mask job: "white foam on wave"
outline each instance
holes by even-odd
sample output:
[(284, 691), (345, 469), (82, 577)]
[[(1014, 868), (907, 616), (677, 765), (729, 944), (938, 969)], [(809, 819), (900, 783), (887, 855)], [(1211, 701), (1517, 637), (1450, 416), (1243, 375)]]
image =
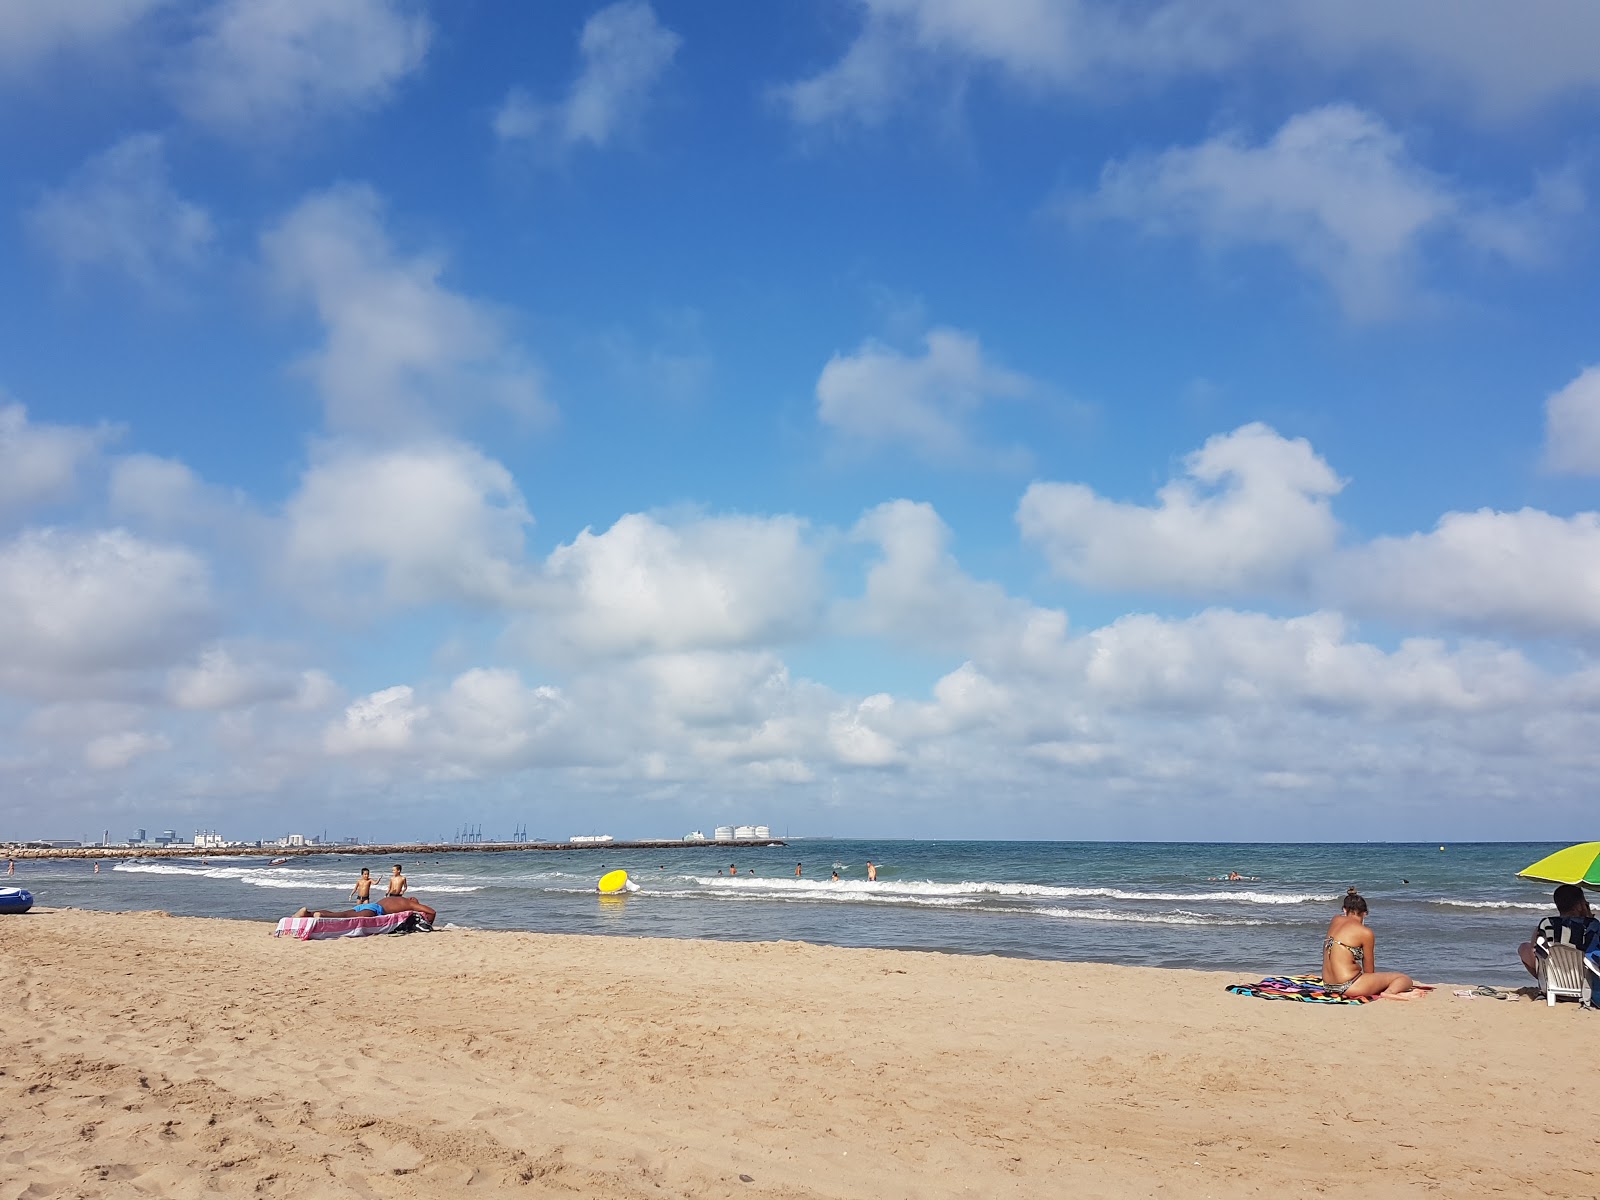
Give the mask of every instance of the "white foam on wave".
[(1192, 926), (1264, 926), (1270, 922), (1257, 918), (1228, 918), (1181, 911), (1170, 913), (1139, 913), (1119, 912), (1107, 909), (1085, 909), (1045, 908), (1035, 910), (1037, 915), (1073, 920)]
[[(183, 867), (160, 863), (118, 863), (111, 869), (124, 872), (236, 881), (253, 886), (286, 890), (349, 889), (355, 878), (347, 871), (335, 872), (278, 867)], [(482, 890), (480, 886), (434, 885), (414, 878), (412, 891), (432, 893), (472, 893)]]
[(1430, 902), (1438, 906), (1482, 910), (1507, 910), (1548, 911), (1552, 906), (1548, 904), (1512, 901), (1474, 901), (1445, 898), (1437, 898)]
[(1218, 902), (1267, 905), (1288, 905), (1329, 902), (1339, 898), (1335, 893), (1277, 893), (1258, 891), (1165, 892), (1128, 890), (1109, 887), (1085, 887), (986, 881), (944, 882), (888, 880), (869, 882), (862, 880), (824, 880), (714, 876), (692, 878), (695, 883), (705, 888), (747, 891), (796, 891), (927, 896), (984, 896), (1075, 899), (1090, 898), (1151, 902)]

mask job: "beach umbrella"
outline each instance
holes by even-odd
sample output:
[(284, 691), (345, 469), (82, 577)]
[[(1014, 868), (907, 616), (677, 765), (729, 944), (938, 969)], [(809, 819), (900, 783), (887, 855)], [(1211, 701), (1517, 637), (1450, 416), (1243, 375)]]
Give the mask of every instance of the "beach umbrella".
[(1589, 842), (1571, 846), (1546, 857), (1518, 872), (1518, 876), (1562, 883), (1584, 883), (1600, 886), (1600, 842)]

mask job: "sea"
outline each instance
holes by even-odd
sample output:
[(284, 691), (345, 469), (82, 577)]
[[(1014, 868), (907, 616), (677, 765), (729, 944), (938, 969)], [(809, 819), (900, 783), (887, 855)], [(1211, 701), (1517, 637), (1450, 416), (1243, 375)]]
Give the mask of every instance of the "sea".
[[(439, 927), (746, 941), (794, 940), (833, 945), (1231, 971), (1243, 977), (1319, 971), (1322, 935), (1350, 885), (1367, 897), (1380, 970), (1404, 970), (1420, 980), (1513, 985), (1528, 982), (1515, 953), (1550, 906), (1551, 884), (1517, 878), (1516, 871), (1561, 847), (1556, 843), (1407, 844), (1268, 844), (940, 841), (791, 839), (786, 846), (756, 848), (703, 845), (655, 849), (461, 851), (402, 860), (414, 896), (439, 910)], [(39, 905), (274, 921), (301, 906), (343, 908), (362, 865), (381, 881), (392, 861), (330, 852), (273, 866), (263, 857), (102, 862), (99, 874), (83, 860), (21, 860), (8, 884), (30, 888)], [(622, 899), (597, 895), (598, 876), (621, 867), (640, 888)], [(866, 879), (867, 861), (877, 863), (877, 881)]]

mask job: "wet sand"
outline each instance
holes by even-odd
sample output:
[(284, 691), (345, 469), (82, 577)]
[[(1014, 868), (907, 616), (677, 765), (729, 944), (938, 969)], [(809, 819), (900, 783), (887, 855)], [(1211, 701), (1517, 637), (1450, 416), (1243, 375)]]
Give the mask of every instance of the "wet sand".
[(741, 944), (466, 931), (316, 943), (274, 939), (262, 923), (37, 909), (0, 920), (0, 964), (9, 989), (0, 1031), (0, 1200), (64, 1197), (983, 1197), (1280, 1196), (1303, 1190), (1363, 1196), (1600, 1195), (1600, 1140), (1590, 1095), (1599, 1016), (1576, 1007), (1452, 997), (1448, 987), (1421, 1003), (1331, 1007), (1231, 997), (1220, 974), (774, 943)]

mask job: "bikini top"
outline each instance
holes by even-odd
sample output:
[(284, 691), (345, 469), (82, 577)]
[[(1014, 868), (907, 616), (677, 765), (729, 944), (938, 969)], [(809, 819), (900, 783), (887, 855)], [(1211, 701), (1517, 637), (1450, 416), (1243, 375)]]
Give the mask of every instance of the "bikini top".
[(1325, 937), (1324, 952), (1336, 945), (1346, 949), (1352, 957), (1354, 963), (1360, 971), (1364, 971), (1365, 967), (1364, 956), (1364, 947), (1351, 946), (1339, 941), (1330, 934)]

